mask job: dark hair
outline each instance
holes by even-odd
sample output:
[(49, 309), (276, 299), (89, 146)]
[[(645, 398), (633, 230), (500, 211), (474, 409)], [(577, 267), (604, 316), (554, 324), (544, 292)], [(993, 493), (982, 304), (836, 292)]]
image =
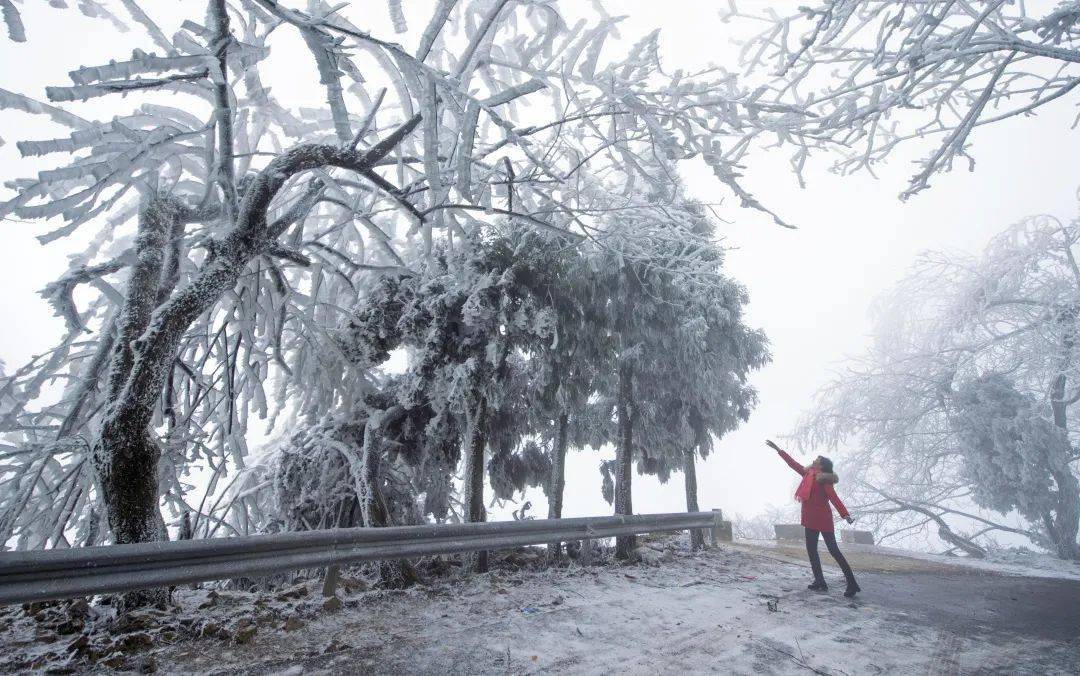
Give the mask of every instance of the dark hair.
[(828, 458), (824, 456), (819, 456), (819, 464), (822, 472), (829, 473), (833, 473), (833, 462)]

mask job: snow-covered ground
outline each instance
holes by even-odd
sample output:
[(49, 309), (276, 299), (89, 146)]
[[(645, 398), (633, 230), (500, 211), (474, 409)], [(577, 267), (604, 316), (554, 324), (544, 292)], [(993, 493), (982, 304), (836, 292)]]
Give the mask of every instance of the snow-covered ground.
[[(1063, 579), (1080, 581), (1080, 561), (1061, 559), (1048, 554), (1017, 549), (1013, 549), (993, 552), (985, 559), (955, 556), (947, 556), (903, 549), (878, 546), (866, 546), (843, 543), (841, 548), (850, 556), (853, 552), (857, 556), (861, 554), (894, 557), (898, 559), (912, 559), (946, 567), (961, 567), (1000, 574), (1033, 578)], [(779, 548), (802, 556), (802, 542), (778, 543), (773, 540), (738, 540), (737, 544), (750, 546), (768, 551)], [(830, 563), (827, 553), (823, 551), (824, 563)]]
[(1080, 561), (1065, 560), (1046, 554), (1021, 550), (1012, 550), (993, 552), (985, 559), (977, 559), (966, 557), (946, 557), (938, 555), (880, 548), (884, 551), (930, 561), (943, 562), (1001, 574), (1028, 577), (1076, 580), (1080, 582)]
[[(1080, 663), (1076, 641), (1047, 640), (1029, 632), (932, 620), (874, 598), (872, 589), (855, 602), (843, 598), (835, 569), (826, 572), (834, 588), (825, 596), (806, 591), (806, 564), (740, 545), (692, 553), (681, 539), (651, 541), (646, 563), (546, 568), (530, 552), (516, 553), (490, 573), (466, 577), (447, 576), (406, 591), (366, 590), (364, 584), (348, 579), (339, 590), (341, 604), (323, 601), (316, 580), (264, 593), (177, 590), (175, 609), (141, 613), (118, 624), (106, 607), (56, 606), (26, 610), (12, 606), (0, 614), (0, 673), (47, 668), (78, 671), (139, 670), (195, 673), (673, 673), (677, 672), (873, 674), (878, 673), (1076, 673)], [(890, 572), (890, 580), (903, 580), (903, 574)], [(986, 574), (972, 571), (979, 585)]]

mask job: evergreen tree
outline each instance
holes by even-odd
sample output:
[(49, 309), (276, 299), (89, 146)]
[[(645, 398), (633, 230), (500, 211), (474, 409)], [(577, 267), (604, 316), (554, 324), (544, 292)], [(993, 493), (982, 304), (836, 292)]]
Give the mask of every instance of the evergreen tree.
[[(529, 231), (519, 231), (515, 237), (496, 235), (459, 242), (454, 249), (439, 248), (417, 275), (383, 280), (379, 292), (371, 295), (356, 308), (342, 335), (343, 346), (362, 366), (376, 366), (389, 358), (390, 350), (405, 346), (410, 351), (409, 366), (394, 394), (399, 404), (406, 409), (430, 406), (434, 413), (431, 424), (446, 426), (449, 419), (460, 433), (464, 459), (461, 519), (470, 522), (485, 521), (484, 480), (488, 449), (493, 451), (491, 467), (500, 496), (507, 495), (506, 487), (545, 482), (547, 473), (532, 449), (515, 459), (514, 452), (527, 434), (527, 367), (525, 355), (556, 338), (556, 316), (537, 293), (539, 280), (546, 272), (544, 252), (555, 248), (533, 246), (541, 237)], [(486, 569), (486, 557), (482, 553), (475, 562), (478, 570)]]
[[(640, 220), (641, 231), (624, 249), (607, 252), (621, 261), (620, 275), (615, 279), (611, 321), (620, 342), (615, 395), (619, 451), (614, 465), (616, 513), (631, 513), (629, 462), (636, 462), (639, 473), (654, 475), (665, 483), (674, 471), (684, 471), (688, 511), (697, 511), (696, 455), (707, 456), (713, 441), (746, 420), (756, 401), (756, 392), (747, 382), (748, 373), (769, 360), (764, 335), (745, 326), (741, 315), (748, 298), (744, 288), (722, 275), (722, 252), (715, 240), (713, 227), (699, 206), (680, 197), (656, 210), (654, 218)], [(632, 542), (625, 539), (617, 554), (625, 557)], [(701, 532), (692, 533), (693, 544), (701, 544)]]

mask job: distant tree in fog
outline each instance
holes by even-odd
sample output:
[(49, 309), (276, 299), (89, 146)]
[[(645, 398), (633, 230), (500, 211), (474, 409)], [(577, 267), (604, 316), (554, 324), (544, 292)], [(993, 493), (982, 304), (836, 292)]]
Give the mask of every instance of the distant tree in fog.
[[(908, 277), (881, 300), (872, 346), (865, 355), (846, 364), (835, 380), (822, 389), (798, 434), (803, 443), (850, 450), (845, 463), (867, 509), (876, 513), (882, 532), (907, 532), (933, 526), (949, 544), (979, 555), (979, 537), (999, 531), (1019, 533), (1067, 558), (1076, 557), (1080, 494), (1076, 485), (1080, 424), (1073, 413), (1080, 396), (1080, 265), (1080, 219), (1066, 224), (1048, 215), (1025, 219), (994, 238), (980, 257), (935, 253), (923, 254)], [(1020, 515), (1020, 526), (990, 515)], [(957, 523), (970, 530), (959, 533)]]

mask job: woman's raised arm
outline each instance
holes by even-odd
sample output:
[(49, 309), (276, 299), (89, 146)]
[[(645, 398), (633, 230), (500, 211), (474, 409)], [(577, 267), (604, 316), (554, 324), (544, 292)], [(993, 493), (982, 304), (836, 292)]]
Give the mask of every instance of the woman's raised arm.
[(792, 457), (770, 440), (766, 440), (766, 444), (775, 450), (794, 471), (801, 475), (805, 475), (807, 470), (804, 466), (795, 461)]

